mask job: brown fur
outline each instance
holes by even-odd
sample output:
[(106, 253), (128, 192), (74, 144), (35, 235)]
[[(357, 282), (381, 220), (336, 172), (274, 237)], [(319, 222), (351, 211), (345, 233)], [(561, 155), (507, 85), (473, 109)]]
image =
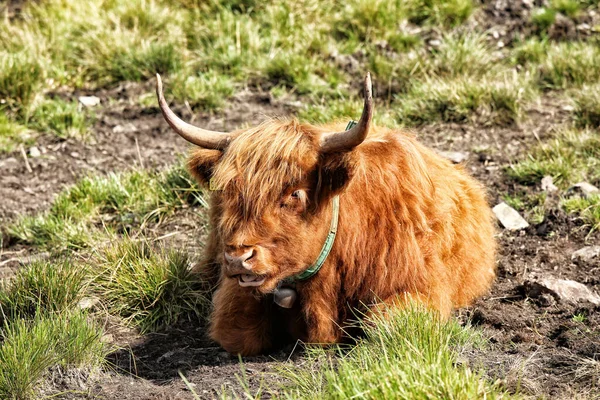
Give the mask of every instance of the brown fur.
[[(392, 304), (405, 295), (419, 298), (447, 317), (453, 308), (466, 305), (487, 290), (493, 280), (495, 267), (495, 246), (492, 217), (482, 187), (461, 169), (437, 155), (404, 132), (374, 127), (361, 145), (346, 153), (319, 154), (318, 139), (323, 132), (344, 130), (344, 123), (316, 127), (295, 121), (269, 120), (257, 127), (235, 133), (236, 137), (225, 151), (196, 149), (190, 157), (189, 168), (202, 184), (209, 179), (220, 189), (212, 194), (210, 219), (212, 228), (202, 272), (217, 287), (213, 300), (214, 306), (209, 334), (229, 352), (250, 355), (265, 352), (276, 344), (282, 333), (313, 343), (332, 343), (340, 341), (345, 324), (355, 317), (354, 309), (383, 302)], [(340, 194), (339, 228), (332, 251), (320, 271), (313, 277), (297, 284), (299, 303), (294, 310), (284, 311), (273, 305), (271, 293), (282, 279), (300, 273), (316, 260), (328, 231), (331, 218), (331, 197)], [(240, 252), (251, 246), (258, 248), (252, 271), (268, 277), (259, 288), (242, 288), (222, 271), (223, 251)], [(289, 197), (298, 188), (308, 195), (304, 198)]]

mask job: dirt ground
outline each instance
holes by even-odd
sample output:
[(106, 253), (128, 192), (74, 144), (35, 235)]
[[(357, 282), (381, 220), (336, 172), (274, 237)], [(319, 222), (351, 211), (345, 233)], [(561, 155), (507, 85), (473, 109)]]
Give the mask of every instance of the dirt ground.
[[(543, 227), (535, 226), (521, 232), (513, 233), (499, 229), (498, 278), (489, 295), (481, 299), (472, 307), (456, 312), (463, 321), (469, 318), (491, 339), (490, 349), (468, 356), (468, 362), (486, 369), (492, 378), (503, 379), (507, 386), (532, 394), (544, 394), (550, 398), (571, 398), (580, 385), (587, 385), (598, 376), (581, 374), (581, 358), (600, 359), (600, 316), (592, 304), (571, 304), (544, 297), (533, 297), (527, 284), (549, 276), (581, 282), (600, 293), (600, 262), (581, 263), (570, 260), (572, 252), (590, 244), (600, 244), (599, 235), (591, 234), (575, 219), (553, 208), (547, 216)], [(33, 172), (28, 172), (19, 151), (0, 158), (1, 197), (0, 212), (6, 222), (18, 214), (44, 210), (61, 188), (88, 173), (106, 173), (129, 168), (139, 162), (135, 143), (137, 138), (142, 161), (146, 167), (169, 165), (189, 147), (168, 129), (156, 108), (143, 109), (132, 102), (141, 91), (149, 89), (151, 82), (145, 85), (132, 85), (99, 95), (104, 102), (110, 97), (121, 99), (116, 104), (100, 108), (95, 126), (95, 143), (81, 143), (75, 140), (62, 141), (43, 137), (38, 146), (47, 150), (40, 158), (29, 159)], [(192, 395), (177, 373), (180, 369), (202, 398), (213, 398), (226, 387), (239, 392), (242, 387), (240, 362), (206, 339), (204, 327), (192, 319), (155, 334), (140, 336), (130, 330), (108, 326), (108, 340), (125, 347), (111, 356), (112, 369), (91, 380), (93, 385), (77, 383), (68, 377), (57, 377), (56, 387), (72, 390), (83, 385), (86, 389), (68, 394), (64, 398), (95, 397), (114, 399), (185, 399)], [(488, 186), (491, 204), (498, 203), (503, 195), (515, 190), (514, 184), (505, 176), (503, 169), (509, 162), (527, 151), (537, 140), (551, 134), (552, 129), (567, 118), (553, 99), (547, 98), (530, 110), (523, 125), (504, 128), (454, 124), (437, 124), (414, 130), (421, 140), (439, 151), (460, 151), (469, 154), (464, 167)], [(286, 115), (294, 111), (289, 106), (273, 102), (261, 94), (246, 93), (237, 97), (222, 114), (198, 116), (196, 122), (215, 129), (230, 129), (243, 123), (256, 123), (268, 115)], [(275, 371), (283, 362), (302, 363), (300, 349), (287, 348), (275, 354), (243, 360), (248, 384), (254, 391), (259, 390), (262, 380), (271, 386), (280, 379)], [(183, 210), (166, 220), (156, 234), (179, 232), (171, 241), (180, 247), (183, 240), (195, 256), (201, 252), (200, 243), (205, 229), (197, 210)], [(4, 248), (0, 263), (17, 258), (0, 268), (17, 268), (21, 259), (13, 254), (19, 250), (29, 255), (32, 249), (20, 247)], [(572, 317), (577, 314), (586, 315), (584, 322), (575, 322)], [(124, 131), (114, 130), (116, 126), (131, 127)], [(542, 189), (531, 186), (532, 193)], [(186, 110), (178, 109), (185, 116)]]
[[(600, 245), (600, 235), (590, 233), (578, 220), (551, 206), (542, 224), (517, 232), (498, 229), (498, 277), (490, 293), (469, 308), (457, 311), (456, 316), (463, 321), (470, 319), (492, 342), (487, 350), (467, 354), (464, 362), (483, 367), (492, 379), (501, 379), (508, 388), (519, 389), (522, 393), (556, 399), (572, 399), (578, 393), (585, 398), (600, 398), (600, 371), (584, 364), (585, 358), (600, 361), (600, 307), (587, 303), (572, 304), (534, 291), (532, 284), (547, 276), (577, 281), (600, 293), (600, 263), (598, 259), (586, 262), (572, 260), (572, 252), (589, 245)], [(19, 215), (46, 210), (57, 192), (86, 174), (104, 174), (128, 169), (140, 163), (153, 168), (171, 165), (189, 146), (169, 130), (156, 107), (142, 108), (137, 101), (139, 95), (153, 90), (153, 81), (142, 84), (127, 84), (108, 90), (91, 93), (61, 93), (57, 95), (74, 99), (81, 95), (94, 94), (102, 99), (89, 141), (64, 140), (42, 135), (37, 145), (43, 155), (35, 158), (27, 156), (32, 172), (28, 171), (21, 151), (0, 155), (0, 222), (4, 224)], [(81, 377), (55, 376), (54, 386), (68, 390), (61, 398), (150, 399), (185, 399), (193, 397), (177, 372), (183, 373), (201, 398), (216, 398), (223, 389), (242, 390), (240, 361), (206, 339), (204, 326), (192, 318), (158, 333), (141, 336), (130, 330), (107, 323), (108, 340), (125, 347), (109, 357), (113, 368), (84, 382)], [(480, 125), (436, 124), (413, 130), (423, 142), (440, 151), (460, 151), (469, 154), (464, 168), (487, 185), (492, 206), (503, 200), (502, 196), (520, 189), (539, 193), (540, 187), (518, 187), (505, 176), (504, 168), (567, 121), (568, 115), (559, 99), (546, 95), (531, 108), (520, 125), (499, 128)], [(209, 129), (228, 130), (243, 124), (254, 124), (269, 116), (294, 114), (297, 109), (295, 101), (274, 101), (268, 94), (246, 91), (236, 95), (222, 113), (194, 115), (193, 122)], [(489, 1), (472, 19), (481, 28), (504, 31), (507, 45), (517, 32), (532, 29), (524, 22), (532, 2)], [(286, 362), (302, 364), (301, 350), (289, 347), (271, 355), (245, 359), (243, 364), (249, 386), (255, 393), (265, 381), (271, 386), (282, 380), (275, 370)], [(199, 211), (184, 210), (170, 217), (160, 229), (161, 233), (179, 232), (175, 238), (190, 244), (189, 252), (197, 256), (203, 250), (196, 244), (201, 233)], [(0, 257), (0, 278), (35, 254), (36, 250), (25, 246), (13, 246), (5, 242)], [(193, 116), (184, 106), (174, 109), (188, 121)], [(580, 392), (595, 385), (596, 391)], [(573, 318), (582, 314), (583, 321)]]

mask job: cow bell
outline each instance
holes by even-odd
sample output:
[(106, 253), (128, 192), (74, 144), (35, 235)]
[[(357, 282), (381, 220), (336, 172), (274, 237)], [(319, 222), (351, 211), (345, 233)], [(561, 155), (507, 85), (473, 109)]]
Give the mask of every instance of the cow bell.
[(286, 309), (292, 308), (297, 298), (297, 294), (295, 290), (291, 288), (287, 287), (278, 287), (274, 292), (274, 303), (283, 308), (288, 308)]

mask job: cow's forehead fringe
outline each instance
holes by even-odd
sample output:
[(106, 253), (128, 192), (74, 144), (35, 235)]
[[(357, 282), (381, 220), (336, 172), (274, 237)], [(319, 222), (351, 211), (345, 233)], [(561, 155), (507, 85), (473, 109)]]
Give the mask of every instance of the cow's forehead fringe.
[(271, 119), (255, 127), (240, 132), (235, 139), (229, 146), (213, 172), (212, 183), (220, 190), (239, 192), (245, 200), (252, 199), (253, 203), (273, 200), (266, 197), (278, 194), (289, 185), (302, 180), (310, 167), (315, 165), (318, 159), (318, 152), (315, 129), (308, 125), (303, 125), (294, 119), (289, 120)]

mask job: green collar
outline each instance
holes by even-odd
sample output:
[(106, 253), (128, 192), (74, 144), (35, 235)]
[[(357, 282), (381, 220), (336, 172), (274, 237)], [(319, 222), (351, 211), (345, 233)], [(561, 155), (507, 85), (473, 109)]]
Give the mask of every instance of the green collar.
[(303, 281), (308, 279), (315, 275), (321, 268), (329, 254), (333, 246), (337, 232), (339, 213), (339, 196), (336, 195), (332, 200), (333, 211), (332, 212), (332, 217), (329, 232), (319, 255), (315, 263), (299, 274), (285, 279), (286, 283), (293, 283), (299, 281)]

